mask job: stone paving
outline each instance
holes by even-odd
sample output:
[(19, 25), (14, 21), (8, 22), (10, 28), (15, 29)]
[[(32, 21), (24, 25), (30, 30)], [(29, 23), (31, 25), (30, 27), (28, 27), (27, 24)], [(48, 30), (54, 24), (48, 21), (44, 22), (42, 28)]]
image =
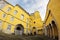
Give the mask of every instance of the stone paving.
[(28, 36), (27, 35), (19, 36), (13, 35), (9, 35), (1, 33), (0, 34), (0, 40), (53, 40), (45, 36), (40, 35), (30, 36), (32, 35)]

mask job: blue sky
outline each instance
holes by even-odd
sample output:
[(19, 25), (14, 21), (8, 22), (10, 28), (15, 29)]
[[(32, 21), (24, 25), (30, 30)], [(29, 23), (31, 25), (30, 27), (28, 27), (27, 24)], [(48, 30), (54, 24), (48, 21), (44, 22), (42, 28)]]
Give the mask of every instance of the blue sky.
[(46, 13), (46, 10), (47, 4), (49, 0), (7, 0), (8, 2), (15, 6), (17, 4), (18, 4), (28, 12), (31, 14), (32, 13), (36, 11), (39, 11), (42, 19), (43, 21)]

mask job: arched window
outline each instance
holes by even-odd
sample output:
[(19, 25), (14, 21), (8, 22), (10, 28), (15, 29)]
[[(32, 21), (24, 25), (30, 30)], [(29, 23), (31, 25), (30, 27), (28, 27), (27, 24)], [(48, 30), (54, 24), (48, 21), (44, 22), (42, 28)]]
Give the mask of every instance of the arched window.
[(21, 18), (19, 19), (23, 20), (24, 19), (24, 15), (22, 14), (21, 13)]
[(7, 30), (11, 30), (11, 24), (8, 24)]
[(14, 21), (14, 17), (12, 17), (11, 16), (10, 21)]
[(9, 12), (11, 9), (9, 6), (6, 11)]
[(0, 28), (2, 25), (2, 20), (0, 20)]
[(17, 10), (14, 10), (14, 11), (15, 16), (18, 12)]
[(5, 18), (6, 16), (5, 12), (3, 15), (2, 13), (2, 17)]

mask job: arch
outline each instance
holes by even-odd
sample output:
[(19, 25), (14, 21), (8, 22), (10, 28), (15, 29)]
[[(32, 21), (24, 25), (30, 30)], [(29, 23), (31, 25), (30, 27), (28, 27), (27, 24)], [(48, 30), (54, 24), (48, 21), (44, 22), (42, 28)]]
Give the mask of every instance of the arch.
[(48, 24), (46, 28), (47, 28), (47, 36), (50, 37), (50, 29)]
[(47, 37), (48, 35), (48, 27), (46, 25), (44, 29), (44, 33)]
[(36, 27), (33, 27), (33, 29), (36, 29)]
[(36, 29), (36, 27), (33, 27), (33, 34), (36, 35), (37, 34)]
[(51, 24), (49, 24), (50, 30), (50, 38), (54, 37), (53, 36), (53, 34), (52, 36), (53, 32)]
[(17, 24), (15, 30), (15, 35), (20, 35), (24, 34), (24, 28), (22, 24)]
[(48, 36), (48, 27), (46, 25), (47, 36)]
[(53, 38), (57, 40), (58, 40), (58, 31), (57, 26), (55, 22), (56, 21), (52, 21), (53, 33)]

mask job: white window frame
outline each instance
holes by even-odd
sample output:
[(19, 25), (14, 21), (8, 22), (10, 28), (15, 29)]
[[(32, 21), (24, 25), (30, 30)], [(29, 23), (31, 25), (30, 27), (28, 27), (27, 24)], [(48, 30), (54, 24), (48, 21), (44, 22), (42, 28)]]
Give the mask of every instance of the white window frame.
[(7, 26), (7, 30), (11, 30), (11, 24), (8, 24)]
[(0, 20), (0, 28), (2, 25), (2, 20)]
[(23, 20), (24, 19), (24, 15), (22, 14), (21, 13), (21, 18), (19, 19)]
[(17, 10), (14, 10), (14, 11), (15, 16), (18, 12)]
[(10, 21), (14, 21), (14, 18), (13, 15), (10, 19)]
[(5, 12), (3, 15), (2, 13), (2, 18), (5, 18), (6, 16)]
[(7, 11), (8, 13), (11, 9), (9, 6), (7, 9)]
[(4, 6), (5, 8), (6, 3), (2, 0), (0, 0), (0, 8), (1, 10)]

